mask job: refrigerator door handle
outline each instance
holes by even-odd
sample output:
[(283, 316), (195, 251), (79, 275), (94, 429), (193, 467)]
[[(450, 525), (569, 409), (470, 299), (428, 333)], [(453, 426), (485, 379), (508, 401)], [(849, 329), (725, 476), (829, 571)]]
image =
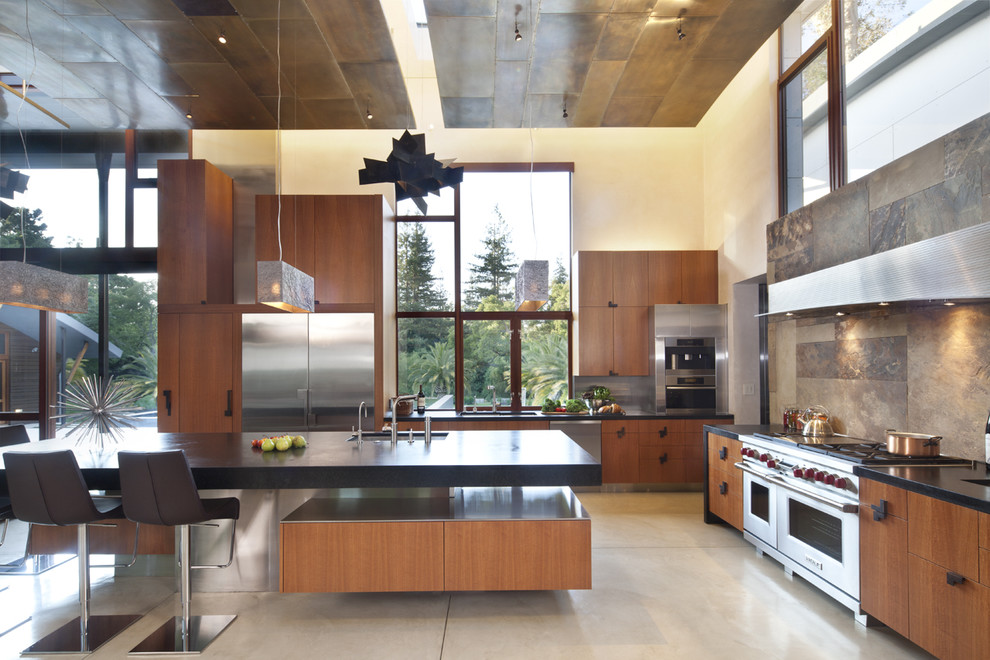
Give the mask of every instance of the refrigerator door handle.
[(305, 424), (308, 426), (314, 426), (317, 417), (312, 413), (311, 404), (311, 389), (297, 389), (297, 396), (299, 399), (304, 401), (304, 414)]

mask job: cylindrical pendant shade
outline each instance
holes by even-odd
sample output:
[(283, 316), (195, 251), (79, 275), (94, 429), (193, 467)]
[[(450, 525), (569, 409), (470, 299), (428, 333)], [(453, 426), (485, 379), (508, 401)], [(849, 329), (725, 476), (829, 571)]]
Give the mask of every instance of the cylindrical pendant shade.
[(84, 313), (88, 310), (87, 278), (49, 269), (19, 261), (0, 261), (0, 303), (64, 313)]
[(517, 311), (536, 311), (549, 300), (549, 262), (545, 260), (524, 260), (521, 265), (515, 279), (515, 303)]
[(286, 311), (310, 313), (314, 311), (314, 279), (302, 271), (283, 261), (258, 261), (257, 266), (257, 301)]

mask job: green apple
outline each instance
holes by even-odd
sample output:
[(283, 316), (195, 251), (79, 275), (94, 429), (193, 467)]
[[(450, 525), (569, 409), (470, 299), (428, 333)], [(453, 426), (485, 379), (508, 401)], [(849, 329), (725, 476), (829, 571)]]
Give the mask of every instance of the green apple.
[(264, 452), (268, 452), (273, 451), (276, 447), (276, 442), (271, 438), (267, 437), (262, 440), (261, 448)]
[(292, 446), (296, 448), (303, 448), (307, 446), (307, 441), (303, 436), (297, 435), (292, 437)]
[(275, 449), (279, 451), (285, 451), (289, 449), (292, 445), (291, 441), (288, 436), (283, 436), (278, 437), (275, 443)]

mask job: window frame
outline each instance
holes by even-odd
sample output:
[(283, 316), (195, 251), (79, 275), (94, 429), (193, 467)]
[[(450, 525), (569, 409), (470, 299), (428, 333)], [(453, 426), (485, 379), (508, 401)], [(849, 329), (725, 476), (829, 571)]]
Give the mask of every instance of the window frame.
[[(396, 216), (396, 222), (452, 222), (454, 227), (454, 252), (453, 311), (427, 311), (405, 312), (396, 310), (395, 350), (397, 358), (400, 353), (398, 325), (400, 319), (417, 318), (445, 318), (454, 320), (454, 341), (455, 363), (454, 386), (454, 411), (464, 411), (464, 321), (508, 320), (510, 325), (510, 411), (538, 409), (539, 406), (522, 406), (521, 398), (522, 362), (522, 322), (528, 320), (563, 320), (567, 322), (567, 384), (569, 396), (573, 385), (573, 286), (569, 286), (569, 307), (568, 311), (524, 312), (512, 311), (484, 312), (462, 311), (461, 263), (461, 190), (458, 184), (454, 189), (454, 215)], [(545, 162), (541, 163), (469, 163), (463, 165), (465, 172), (509, 173), (528, 172), (565, 172), (574, 175), (574, 164), (565, 162)], [(396, 231), (394, 260), (398, 264), (398, 231)], [(395, 300), (399, 300), (398, 273), (396, 269), (395, 286)], [(396, 383), (399, 378), (399, 362), (396, 358)], [(569, 231), (569, 241), (574, 240)], [(569, 245), (568, 254), (572, 252)]]

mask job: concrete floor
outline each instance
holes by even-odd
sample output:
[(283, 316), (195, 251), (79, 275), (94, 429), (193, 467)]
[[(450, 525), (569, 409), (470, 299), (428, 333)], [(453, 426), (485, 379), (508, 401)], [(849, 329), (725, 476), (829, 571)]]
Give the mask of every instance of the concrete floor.
[[(483, 658), (654, 659), (927, 658), (932, 657), (886, 628), (865, 628), (855, 623), (851, 613), (798, 578), (791, 580), (774, 560), (760, 557), (734, 530), (701, 522), (701, 493), (584, 493), (579, 495), (593, 519), (593, 590), (563, 592), (375, 594), (195, 594), (193, 613), (239, 615), (236, 621), (202, 654), (202, 658), (375, 658), (474, 659)], [(36, 578), (0, 577), (0, 611), (4, 622), (19, 613), (33, 613), (33, 620), (0, 638), (0, 658), (17, 658), (20, 649), (72, 618), (77, 608), (75, 560)], [(99, 614), (138, 612), (146, 616), (89, 657), (119, 658), (179, 609), (173, 580), (166, 578), (112, 578), (107, 570), (94, 569), (93, 612)], [(0, 559), (7, 560), (22, 542), (15, 529)]]

